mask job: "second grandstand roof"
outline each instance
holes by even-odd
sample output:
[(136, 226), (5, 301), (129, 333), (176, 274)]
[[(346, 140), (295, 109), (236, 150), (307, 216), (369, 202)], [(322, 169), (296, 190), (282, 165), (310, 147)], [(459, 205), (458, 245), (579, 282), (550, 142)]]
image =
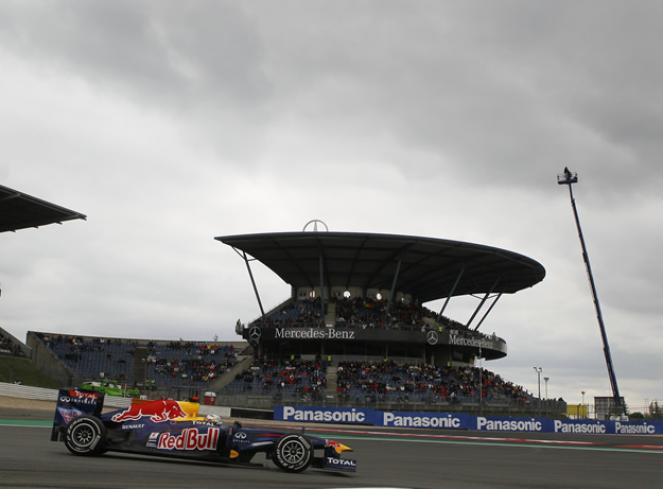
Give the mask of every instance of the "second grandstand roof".
[[(398, 267), (396, 290), (407, 292), (424, 302), (449, 296), (452, 289), (455, 296), (479, 293), (513, 293), (544, 280), (545, 268), (535, 260), (511, 251), (478, 244), (425, 237), (385, 234), (345, 232), (284, 232), (222, 236), (215, 239), (244, 252), (265, 264), (287, 283), (295, 287), (316, 287), (320, 285), (320, 265), (322, 265), (324, 286), (359, 286), (365, 289), (373, 288), (390, 289)], [(461, 270), (464, 270), (457, 286), (453, 287)]]
[(0, 185), (0, 232), (13, 231), (27, 228), (36, 227), (77, 219), (86, 219), (85, 215), (7, 187)]

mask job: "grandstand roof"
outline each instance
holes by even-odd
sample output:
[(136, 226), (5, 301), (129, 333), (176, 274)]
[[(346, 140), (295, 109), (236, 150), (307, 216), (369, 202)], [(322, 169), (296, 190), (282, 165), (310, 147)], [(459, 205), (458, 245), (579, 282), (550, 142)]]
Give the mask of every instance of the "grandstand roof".
[(320, 257), (322, 257), (325, 286), (360, 286), (364, 288), (391, 289), (399, 259), (401, 263), (396, 290), (409, 293), (423, 302), (448, 296), (461, 269), (465, 269), (453, 296), (480, 293), (512, 293), (540, 282), (545, 276), (545, 268), (535, 260), (513, 252), (493, 247), (463, 242), (423, 237), (385, 234), (341, 232), (284, 232), (225, 236), (214, 238), (236, 249), (244, 251), (270, 268), (287, 283), (297, 287), (306, 286), (315, 287), (320, 285)]
[(0, 185), (0, 232), (13, 231), (32, 227), (36, 227), (76, 219), (86, 219), (85, 215), (79, 213), (4, 186)]

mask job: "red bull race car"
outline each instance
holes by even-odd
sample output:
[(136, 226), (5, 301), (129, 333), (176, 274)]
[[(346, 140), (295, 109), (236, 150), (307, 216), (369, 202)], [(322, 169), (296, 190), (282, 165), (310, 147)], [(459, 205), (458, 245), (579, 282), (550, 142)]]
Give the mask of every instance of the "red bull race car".
[(244, 428), (238, 423), (226, 424), (216, 415), (199, 416), (199, 403), (169, 400), (159, 400), (147, 401), (134, 399), (129, 407), (102, 414), (104, 394), (72, 388), (59, 391), (51, 437), (51, 441), (62, 441), (72, 454), (80, 456), (96, 456), (109, 451), (184, 458), (225, 463), (249, 464), (257, 454), (262, 453), (279, 468), (287, 472), (301, 472), (310, 467), (325, 470), (349, 472), (356, 472), (357, 461), (340, 457), (343, 453), (352, 451), (350, 447), (336, 441), (309, 436), (303, 433), (287, 433), (258, 428)]

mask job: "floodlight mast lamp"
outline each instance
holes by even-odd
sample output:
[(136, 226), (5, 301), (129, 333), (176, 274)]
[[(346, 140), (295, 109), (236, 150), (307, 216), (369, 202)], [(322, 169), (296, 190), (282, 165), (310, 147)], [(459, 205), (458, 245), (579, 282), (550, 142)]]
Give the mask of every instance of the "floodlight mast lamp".
[(622, 404), (616, 377), (613, 366), (609, 345), (599, 301), (585, 242), (580, 223), (572, 188), (573, 184), (578, 182), (578, 178), (577, 173), (572, 173), (566, 166), (563, 173), (558, 176), (558, 185), (568, 185), (572, 208), (581, 245), (583, 258), (585, 264), (590, 285), (603, 344), (603, 348), (613, 395), (615, 410), (624, 415), (625, 408)]

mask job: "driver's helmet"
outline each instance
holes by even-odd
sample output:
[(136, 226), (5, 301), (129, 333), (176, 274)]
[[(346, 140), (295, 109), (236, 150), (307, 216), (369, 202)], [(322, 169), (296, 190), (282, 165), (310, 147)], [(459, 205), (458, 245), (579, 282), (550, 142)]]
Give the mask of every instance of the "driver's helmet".
[(206, 420), (207, 422), (220, 425), (223, 424), (222, 418), (218, 415), (212, 414), (207, 414), (206, 416)]

